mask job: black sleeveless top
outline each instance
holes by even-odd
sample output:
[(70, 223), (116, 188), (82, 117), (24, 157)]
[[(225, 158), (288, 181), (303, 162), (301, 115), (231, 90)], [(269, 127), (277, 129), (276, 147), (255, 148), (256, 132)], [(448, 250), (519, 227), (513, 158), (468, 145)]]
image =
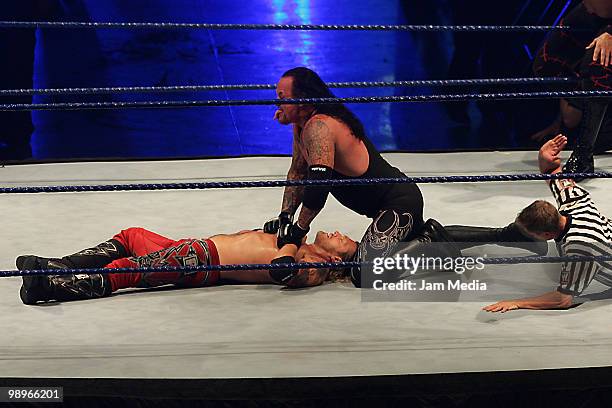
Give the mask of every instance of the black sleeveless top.
[[(333, 186), (330, 193), (343, 205), (360, 214), (373, 218), (383, 209), (396, 209), (410, 212), (416, 220), (422, 220), (423, 200), (419, 187), (413, 183), (389, 184), (380, 184), (340, 186)], [(365, 173), (357, 177), (346, 176), (334, 170), (332, 175), (336, 179), (396, 178), (406, 178), (405, 174), (395, 167), (390, 165), (380, 154), (370, 140), (364, 136), (363, 140), (369, 156), (369, 166)]]

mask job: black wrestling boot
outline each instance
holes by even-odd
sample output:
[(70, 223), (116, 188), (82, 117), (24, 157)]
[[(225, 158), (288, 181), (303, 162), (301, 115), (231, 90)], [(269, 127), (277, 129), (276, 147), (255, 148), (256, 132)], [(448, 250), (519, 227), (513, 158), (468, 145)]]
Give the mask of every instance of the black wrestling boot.
[[(401, 248), (389, 256), (392, 257), (400, 257), (407, 256), (413, 258), (437, 258), (441, 259), (450, 258), (457, 258), (462, 256), (460, 250), (453, 241), (451, 236), (441, 224), (433, 219), (428, 219), (423, 225), (416, 235), (409, 240), (402, 243)], [(405, 270), (386, 270), (385, 282), (396, 282), (403, 278), (405, 274)], [(426, 270), (423, 272), (418, 272), (428, 274), (434, 270)], [(413, 278), (417, 275), (414, 270), (411, 274)]]
[[(64, 257), (60, 259), (39, 257), (31, 255), (17, 257), (16, 264), (19, 270), (60, 269), (101, 268), (115, 260), (129, 256), (128, 252), (119, 241), (112, 239), (95, 246)], [(23, 283), (19, 293), (24, 304), (34, 304), (38, 301), (57, 300), (77, 300), (69, 295), (63, 299), (53, 298), (56, 292), (52, 286), (57, 283), (69, 287), (70, 283), (65, 279), (74, 275), (54, 276), (35, 275), (23, 277)], [(105, 285), (105, 282), (91, 282), (93, 293), (98, 293), (97, 287)], [(87, 283), (81, 284), (75, 281), (71, 284), (87, 287)], [(76, 276), (89, 276), (96, 280), (101, 278), (93, 278), (100, 274)], [(83, 299), (91, 298), (84, 295)], [(106, 280), (106, 275), (104, 275), (102, 280)], [(61, 296), (61, 289), (57, 296)], [(72, 295), (76, 291), (69, 291)]]
[(548, 243), (545, 241), (540, 241), (523, 234), (514, 222), (503, 228), (497, 228), (464, 226), (458, 225), (445, 227), (446, 231), (458, 247), (462, 250), (478, 245), (485, 244), (494, 244), (509, 247), (514, 247), (527, 250), (541, 256), (547, 255), (548, 249)]
[[(46, 301), (51, 299), (53, 292), (49, 282), (49, 275), (29, 275), (27, 276), (22, 276), (22, 285), (20, 289), (20, 297), (23, 303), (29, 305), (35, 304), (40, 301)], [(19, 270), (35, 270), (58, 269), (66, 269), (69, 267), (55, 259), (43, 258), (32, 255), (26, 255), (20, 256), (16, 259), (16, 265)]]
[[(452, 236), (440, 223), (433, 219), (428, 219), (423, 225), (414, 238), (405, 242), (409, 245), (402, 250), (403, 253), (410, 252), (415, 252), (416, 248), (420, 248), (424, 255), (429, 256), (456, 257), (461, 257), (460, 248), (455, 244)], [(429, 245), (427, 244), (438, 243), (438, 245)]]
[(71, 255), (65, 256), (60, 261), (71, 268), (101, 268), (118, 259), (124, 258), (129, 256), (127, 251), (120, 242), (114, 239), (112, 239), (99, 244), (91, 248), (86, 249)]
[[(21, 256), (17, 258), (16, 262), (18, 269), (64, 269), (68, 268), (72, 269), (89, 268), (101, 268), (118, 259), (124, 258), (129, 256), (128, 252), (119, 241), (112, 239), (91, 248), (85, 249), (74, 254), (65, 256), (61, 258), (47, 258), (31, 255)], [(37, 266), (35, 267), (20, 268), (20, 263), (22, 264), (27, 261), (30, 266)], [(46, 265), (50, 262), (55, 263), (49, 266)], [(31, 257), (36, 259), (28, 259)]]
[[(591, 99), (584, 103), (583, 117), (581, 123), (580, 130), (575, 147), (570, 157), (563, 167), (563, 173), (589, 173), (594, 172), (594, 147), (607, 111), (608, 102)], [(578, 182), (584, 178), (574, 178)]]
[[(30, 305), (53, 300), (58, 301), (65, 301), (91, 299), (109, 296), (112, 292), (111, 284), (106, 274), (83, 274), (75, 275), (69, 274), (67, 275), (44, 275), (22, 276), (23, 282), (20, 292), (20, 296), (23, 303)], [(50, 259), (33, 256), (21, 256), (17, 258), (17, 267), (21, 270), (50, 269), (68, 269), (68, 266), (55, 259)]]
[(51, 300), (62, 301), (82, 300), (99, 298), (109, 296), (112, 292), (112, 288), (109, 280), (107, 274), (80, 274), (76, 275), (57, 275), (49, 276), (49, 284), (52, 290)]

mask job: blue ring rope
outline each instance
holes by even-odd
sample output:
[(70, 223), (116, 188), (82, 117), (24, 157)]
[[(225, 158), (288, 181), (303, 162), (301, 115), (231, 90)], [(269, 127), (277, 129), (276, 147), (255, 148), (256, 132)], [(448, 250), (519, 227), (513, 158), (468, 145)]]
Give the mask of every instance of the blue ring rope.
[(612, 173), (597, 172), (595, 173), (520, 174), (484, 175), (462, 175), (413, 177), (409, 176), (396, 178), (371, 178), (361, 179), (287, 180), (229, 181), (190, 183), (125, 184), (111, 185), (78, 185), (56, 186), (36, 186), (6, 187), (0, 188), (0, 194), (89, 192), (145, 191), (170, 190), (190, 190), (236, 188), (258, 188), (315, 185), (319, 186), (324, 185), (343, 186), (375, 184), (394, 184), (415, 183), (419, 184), (450, 183), (497, 182), (508, 182), (546, 180), (586, 178), (612, 178)]
[[(265, 270), (288, 269), (294, 270), (307, 269), (341, 268), (360, 267), (370, 264), (366, 262), (352, 262), (327, 262), (256, 264), (214, 265), (209, 265), (182, 267), (165, 266), (140, 268), (89, 268), (67, 269), (21, 270), (8, 270), (0, 271), (0, 278), (7, 277), (41, 275), (98, 274), (111, 273), (139, 273), (197, 271), (225, 271), (248, 270)], [(518, 264), (578, 262), (603, 262), (612, 261), (612, 255), (582, 256), (573, 255), (552, 257), (544, 256), (508, 257), (485, 258), (481, 261), (485, 264)]]
[(149, 22), (88, 22), (66, 21), (32, 21), (28, 22), (16, 21), (0, 21), (0, 28), (38, 28), (71, 29), (93, 28), (116, 29), (197, 29), (220, 30), (296, 30), (319, 31), (400, 31), (421, 32), (444, 31), (467, 32), (536, 32), (556, 30), (582, 30), (564, 26), (528, 25), (523, 26), (509, 25), (372, 25), (308, 24), (227, 24), (195, 23)]
[[(276, 84), (228, 84), (224, 85), (190, 85), (168, 86), (135, 86), (97, 87), (20, 89), (0, 89), (0, 96), (47, 95), (119, 94), (130, 93), (162, 93), (185, 92), (217, 91), (228, 90), (272, 90), (276, 88)], [(351, 82), (331, 82), (326, 85), (331, 88), (368, 88), (391, 87), (433, 87), (456, 86), (501, 85), (553, 84), (574, 84), (578, 79), (569, 77), (534, 77), (532, 78), (498, 78), (476, 79), (430, 80)]]
[[(281, 104), (327, 104), (350, 103), (427, 102), (442, 102), (470, 100), (494, 100), (517, 99), (582, 98), (582, 97), (603, 98), (612, 97), (612, 91), (605, 91), (593, 90), (591, 91), (552, 91), (530, 92), (486, 93), (453, 94), (431, 95), (387, 96), (352, 97), (336, 98), (305, 98), (283, 99)], [(114, 102), (79, 102), (57, 103), (17, 104), (0, 104), (0, 111), (65, 110), (119, 109), (132, 108), (172, 108), (228, 106), (265, 105), (279, 105), (279, 99), (263, 99), (261, 100), (206, 100), (162, 101)]]

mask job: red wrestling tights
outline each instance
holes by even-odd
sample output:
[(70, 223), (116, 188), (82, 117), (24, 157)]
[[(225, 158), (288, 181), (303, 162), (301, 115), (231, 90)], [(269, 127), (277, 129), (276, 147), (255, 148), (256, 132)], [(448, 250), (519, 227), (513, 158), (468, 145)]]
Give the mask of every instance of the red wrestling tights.
[[(118, 259), (107, 265), (106, 268), (135, 268), (142, 267), (177, 266), (218, 265), (219, 260), (216, 248), (211, 240), (187, 239), (175, 241), (142, 228), (129, 228), (112, 237), (125, 247), (130, 257)], [(219, 279), (219, 271), (188, 271), (186, 272), (158, 272), (136, 273), (109, 273), (108, 276), (111, 283), (112, 291), (124, 288), (137, 287), (152, 287), (169, 284), (174, 284), (184, 287), (194, 287), (214, 285)]]

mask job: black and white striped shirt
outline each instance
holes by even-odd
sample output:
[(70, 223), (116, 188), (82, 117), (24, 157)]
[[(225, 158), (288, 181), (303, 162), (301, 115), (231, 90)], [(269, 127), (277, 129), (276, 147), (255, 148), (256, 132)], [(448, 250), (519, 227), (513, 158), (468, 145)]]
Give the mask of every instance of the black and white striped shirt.
[[(550, 184), (550, 189), (557, 202), (559, 211), (563, 215), (567, 217), (566, 227), (561, 236), (556, 239), (560, 256), (567, 255), (591, 256), (596, 255), (608, 255), (610, 251), (610, 242), (612, 242), (612, 221), (600, 213), (586, 190), (576, 185), (573, 180), (567, 179), (563, 180), (553, 180)], [(558, 291), (576, 296), (580, 294), (594, 279), (609, 286), (612, 286), (612, 262), (565, 262), (562, 267)]]

